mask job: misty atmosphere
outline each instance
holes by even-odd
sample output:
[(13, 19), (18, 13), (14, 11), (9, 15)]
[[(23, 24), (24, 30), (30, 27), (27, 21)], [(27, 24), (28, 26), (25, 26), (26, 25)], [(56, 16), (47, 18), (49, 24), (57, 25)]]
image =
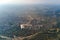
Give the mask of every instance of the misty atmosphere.
[(36, 4), (34, 5), (1, 5), (0, 8), (0, 40), (60, 40), (60, 5), (46, 5)]

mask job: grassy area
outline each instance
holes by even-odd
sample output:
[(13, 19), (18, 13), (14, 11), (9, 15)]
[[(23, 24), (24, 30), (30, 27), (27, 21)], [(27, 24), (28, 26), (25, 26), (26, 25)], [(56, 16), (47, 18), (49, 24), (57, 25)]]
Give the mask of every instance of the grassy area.
[(60, 34), (56, 33), (58, 34), (54, 33), (43, 33), (45, 32), (42, 33), (40, 32), (36, 34), (33, 36), (33, 34), (31, 38), (26, 38), (23, 40), (59, 40), (60, 38), (59, 39), (60, 35)]

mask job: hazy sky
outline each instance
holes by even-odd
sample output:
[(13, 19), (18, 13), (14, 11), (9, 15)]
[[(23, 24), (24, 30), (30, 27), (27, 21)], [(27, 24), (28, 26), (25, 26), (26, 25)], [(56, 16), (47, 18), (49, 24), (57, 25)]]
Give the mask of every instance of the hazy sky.
[(0, 0), (0, 4), (38, 4), (36, 3), (45, 4), (43, 3), (50, 4), (60, 4), (60, 0)]

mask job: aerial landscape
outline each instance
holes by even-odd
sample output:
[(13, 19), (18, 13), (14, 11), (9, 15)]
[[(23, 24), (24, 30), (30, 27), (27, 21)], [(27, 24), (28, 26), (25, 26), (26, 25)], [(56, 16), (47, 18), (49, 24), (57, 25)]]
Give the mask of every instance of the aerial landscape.
[[(0, 40), (60, 40), (60, 5), (58, 4), (59, 5), (55, 4), (43, 4), (37, 3), (39, 4), (32, 4), (35, 2), (26, 3), (25, 5), (25, 1), (24, 4), (12, 4), (11, 5), (9, 0), (9, 2), (6, 0), (7, 2), (5, 3), (9, 3), (10, 4), (6, 4), (4, 3), (6, 2), (1, 1), (0, 6)], [(22, 3), (24, 1), (21, 2)], [(15, 3), (14, 1), (13, 3)], [(4, 4), (1, 4), (2, 3)]]

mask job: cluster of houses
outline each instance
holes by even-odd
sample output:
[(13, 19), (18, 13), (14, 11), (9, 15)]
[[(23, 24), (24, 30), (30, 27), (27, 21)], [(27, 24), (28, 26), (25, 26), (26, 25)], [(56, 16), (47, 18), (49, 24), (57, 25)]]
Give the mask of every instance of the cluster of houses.
[(41, 28), (42, 27), (44, 26), (42, 25), (37, 25), (33, 26), (32, 24), (21, 24), (20, 27), (22, 29), (31, 29), (29, 30), (33, 29), (36, 30)]
[(20, 28), (23, 29), (29, 29), (32, 30), (30, 29), (36, 30), (41, 28), (42, 27), (44, 26), (41, 24), (37, 24), (37, 20), (32, 20), (29, 22), (24, 24), (20, 24)]

